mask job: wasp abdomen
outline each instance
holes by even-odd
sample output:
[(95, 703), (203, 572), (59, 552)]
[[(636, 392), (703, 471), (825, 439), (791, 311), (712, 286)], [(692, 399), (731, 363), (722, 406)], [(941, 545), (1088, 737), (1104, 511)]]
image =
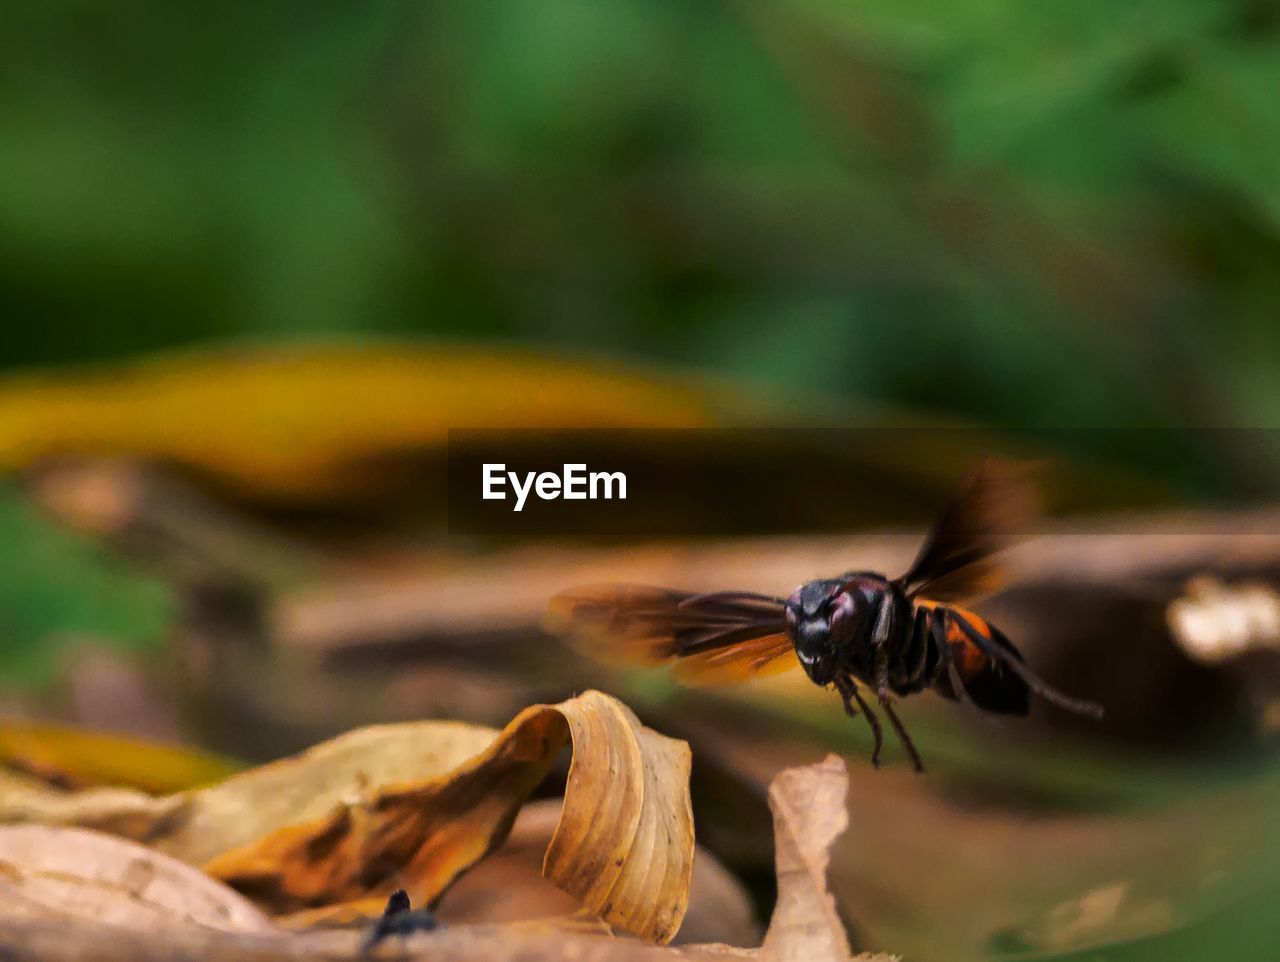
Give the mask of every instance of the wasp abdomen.
[(955, 676), (963, 685), (967, 699), (984, 710), (1005, 714), (1026, 715), (1029, 710), (1030, 691), (1025, 681), (981, 646), (973, 636), (975, 634), (1019, 661), (1023, 660), (1021, 654), (1001, 632), (976, 613), (960, 607), (944, 605), (925, 599), (915, 599), (918, 620), (927, 621), (934, 649), (938, 648), (936, 640), (939, 636), (945, 638), (947, 650), (937, 650), (937, 663), (932, 672), (931, 686), (941, 695), (954, 700), (961, 699), (947, 664), (948, 658), (955, 669)]

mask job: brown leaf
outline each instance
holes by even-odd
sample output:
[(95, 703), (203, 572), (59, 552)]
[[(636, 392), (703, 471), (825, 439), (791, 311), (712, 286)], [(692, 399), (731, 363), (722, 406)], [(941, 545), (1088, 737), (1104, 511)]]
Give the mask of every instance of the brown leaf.
[[(510, 922), (572, 916), (581, 903), (541, 874), (545, 852), (561, 816), (562, 800), (548, 799), (529, 803), (521, 811), (505, 843), (450, 888), (435, 914), (446, 925)], [(683, 943), (718, 942), (739, 945), (758, 945), (762, 929), (754, 920), (751, 904), (741, 884), (710, 853), (698, 847), (695, 855), (687, 913), (676, 940)]]
[(189, 801), (189, 815), (170, 830), (155, 835), (148, 840), (158, 849), (191, 864), (202, 864), (224, 853), (265, 839), (278, 832), (324, 821), (373, 794), (383, 786), (442, 777), (491, 745), (497, 733), (490, 728), (457, 722), (433, 721), (390, 725), (367, 726), (336, 737), (301, 754), (252, 769), (184, 797)]
[[(821, 765), (785, 771), (776, 778), (769, 796), (774, 805), (780, 900), (764, 947), (757, 950), (715, 945), (661, 947), (565, 928), (563, 918), (543, 924), (465, 925), (413, 937), (402, 945), (400, 957), (465, 962), (550, 962), (570, 958), (583, 962), (728, 962), (733, 959), (847, 961), (848, 947), (824, 880), (830, 842), (843, 829), (846, 779), (842, 762), (833, 757)], [(18, 961), (159, 962), (181, 956), (220, 962), (326, 962), (352, 958), (358, 938), (355, 933), (305, 933), (282, 939), (240, 933), (199, 935), (188, 929), (157, 933), (120, 932), (118, 938), (103, 940), (99, 931), (71, 918), (55, 928), (42, 916), (12, 919), (0, 911), (0, 953)], [(556, 712), (572, 705), (576, 699), (557, 707), (538, 706), (522, 714), (503, 736), (530, 713)], [(859, 962), (887, 961), (892, 957), (862, 955)], [(581, 697), (612, 702), (595, 692)]]
[(844, 761), (833, 754), (820, 764), (784, 770), (771, 782), (769, 800), (774, 819), (778, 897), (775, 909), (760, 955), (772, 962), (846, 962), (851, 954), (847, 936), (826, 882), (832, 844), (849, 825), (845, 801), (849, 778)]
[[(204, 867), (277, 914), (337, 906), (301, 915), (293, 921), (307, 924), (377, 910), (392, 889), (405, 887), (415, 905), (431, 903), (460, 875), (503, 841), (520, 806), (549, 772), (562, 746), (571, 741), (574, 749), (562, 814), (547, 851), (543, 872), (614, 928), (661, 943), (671, 939), (686, 911), (693, 853), (693, 828), (688, 786), (690, 761), (687, 745), (645, 729), (623, 704), (603, 694), (589, 691), (559, 705), (526, 708), (488, 747), (450, 772), (399, 769), (399, 783), (370, 778), (362, 785), (339, 780), (352, 795), (321, 816), (302, 817), (212, 859)], [(331, 744), (276, 766), (281, 783), (295, 785), (330, 777)], [(434, 744), (426, 724), (419, 726), (419, 752)], [(224, 815), (197, 805), (198, 818), (220, 822)], [(182, 834), (188, 856), (199, 833), (186, 828)], [(206, 824), (206, 829), (225, 839), (225, 825)], [(297, 767), (292, 782), (284, 769)]]
[(95, 829), (133, 839), (145, 839), (182, 820), (190, 808), (190, 800), (182, 795), (157, 797), (129, 788), (101, 787), (69, 792), (52, 788), (38, 779), (0, 770), (0, 822), (11, 823), (30, 822), (53, 826), (64, 825)]
[(504, 839), (519, 808), (550, 771), (560, 750), (571, 741), (574, 750), (562, 816), (547, 850), (544, 873), (612, 927), (663, 943), (678, 930), (687, 906), (693, 851), (688, 746), (645, 729), (624, 704), (591, 690), (559, 705), (529, 707), (499, 734), (490, 729), (447, 721), (361, 728), (299, 755), (237, 775), (210, 787), (160, 799), (119, 789), (61, 794), (19, 781), (0, 782), (0, 820), (93, 825), (144, 841), (235, 886), (274, 914), (300, 913), (294, 923), (339, 922), (379, 912), (390, 890), (407, 888), (415, 905), (429, 903)]
[(502, 846), (465, 875), (446, 893), (435, 914), (445, 925), (505, 923), (572, 916), (580, 909), (582, 903), (541, 873), (548, 845), (561, 818), (562, 804), (560, 798), (533, 801), (522, 808)]
[(622, 703), (597, 693), (588, 692), (590, 710), (564, 712), (577, 751), (569, 772), (562, 818), (547, 850), (544, 872), (615, 928), (666, 943), (676, 934), (686, 911), (694, 848), (693, 816), (689, 791), (690, 755), (687, 744), (645, 729)]
[(177, 925), (198, 925), (226, 931), (267, 933), (279, 930), (243, 896), (190, 866), (129, 841), (81, 829), (30, 825), (0, 827), (0, 915), (43, 916), (73, 916), (112, 926), (145, 931)]

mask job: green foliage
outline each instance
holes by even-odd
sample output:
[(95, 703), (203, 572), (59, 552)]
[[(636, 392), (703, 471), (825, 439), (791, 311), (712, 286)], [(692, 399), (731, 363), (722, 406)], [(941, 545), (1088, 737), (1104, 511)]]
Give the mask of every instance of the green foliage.
[(114, 11), (74, 0), (45, 7), (10, 6), (0, 17), (15, 50), (4, 62), (6, 135), (0, 147), (0, 280), (6, 315), (22, 319), (0, 365), (96, 358), (220, 337), (387, 333), (498, 338), (631, 355), (1009, 424), (1270, 424), (1276, 417), (1280, 233), (1279, 122), (1271, 101), (1279, 63), (1275, 3), (1151, 0), (1135, 3), (798, 2), (759, 6), (635, 0), (451, 3), (228, 3), (198, 10), (145, 3)]
[(0, 592), (0, 682), (7, 686), (43, 684), (51, 680), (68, 650), (87, 641), (139, 652), (156, 647), (165, 639), (175, 613), (169, 587), (138, 572), (117, 557), (43, 519), (11, 487), (0, 487)]

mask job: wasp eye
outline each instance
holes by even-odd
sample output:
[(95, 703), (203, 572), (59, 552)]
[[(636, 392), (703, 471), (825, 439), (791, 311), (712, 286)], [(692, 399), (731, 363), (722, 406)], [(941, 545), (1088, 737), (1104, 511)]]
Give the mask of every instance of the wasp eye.
[(847, 594), (836, 598), (830, 606), (828, 620), (832, 636), (838, 640), (847, 640), (854, 623), (853, 617), (856, 613), (856, 605)]

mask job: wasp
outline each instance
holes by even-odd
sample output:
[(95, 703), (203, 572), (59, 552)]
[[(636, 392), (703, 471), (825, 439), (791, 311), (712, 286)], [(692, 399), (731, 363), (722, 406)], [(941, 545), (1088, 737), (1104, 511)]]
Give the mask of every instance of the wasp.
[(671, 663), (675, 680), (692, 685), (723, 684), (800, 665), (816, 685), (836, 688), (848, 715), (865, 717), (873, 737), (872, 765), (878, 767), (884, 740), (882, 724), (868, 696), (883, 710), (917, 773), (925, 771), (921, 757), (895, 708), (895, 700), (926, 690), (993, 714), (1027, 715), (1031, 693), (1070, 712), (1101, 718), (1100, 705), (1063, 695), (1038, 677), (1002, 631), (960, 603), (998, 588), (1004, 576), (996, 558), (1031, 500), (1023, 476), (1008, 463), (992, 459), (981, 463), (929, 533), (908, 571), (893, 579), (875, 571), (858, 570), (801, 584), (787, 599), (746, 591), (689, 592), (637, 585), (597, 585), (568, 590), (553, 597), (545, 626), (575, 647), (607, 660), (647, 664)]

